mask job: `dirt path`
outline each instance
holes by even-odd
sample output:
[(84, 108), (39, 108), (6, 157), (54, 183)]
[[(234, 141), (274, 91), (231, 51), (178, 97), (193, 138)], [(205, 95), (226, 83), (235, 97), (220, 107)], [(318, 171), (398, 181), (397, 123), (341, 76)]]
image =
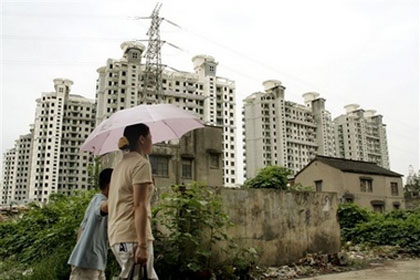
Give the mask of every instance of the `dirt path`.
[(373, 263), (369, 269), (362, 270), (356, 271), (325, 275), (307, 278), (303, 278), (301, 279), (324, 280), (420, 280), (420, 260), (412, 260), (408, 261), (392, 261), (381, 263)]

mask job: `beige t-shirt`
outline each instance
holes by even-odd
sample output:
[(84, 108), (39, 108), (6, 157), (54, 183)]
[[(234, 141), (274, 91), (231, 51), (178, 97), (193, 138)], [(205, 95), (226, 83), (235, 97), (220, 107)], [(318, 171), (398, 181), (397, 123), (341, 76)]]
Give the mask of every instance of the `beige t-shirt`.
[(124, 155), (122, 159), (113, 170), (109, 191), (108, 204), (108, 237), (111, 246), (117, 243), (128, 242), (138, 242), (134, 221), (134, 209), (133, 184), (139, 184), (150, 183), (149, 196), (147, 199), (147, 211), (148, 219), (146, 236), (148, 240), (154, 240), (151, 229), (151, 213), (150, 202), (153, 194), (154, 188), (152, 181), (152, 175), (150, 162), (143, 156), (136, 152), (131, 152)]

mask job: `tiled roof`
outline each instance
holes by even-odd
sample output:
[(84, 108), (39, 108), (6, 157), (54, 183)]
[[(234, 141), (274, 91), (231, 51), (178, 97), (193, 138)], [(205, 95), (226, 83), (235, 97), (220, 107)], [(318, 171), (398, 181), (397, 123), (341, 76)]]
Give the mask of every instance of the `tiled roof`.
[(342, 158), (338, 158), (322, 156), (316, 156), (315, 161), (319, 161), (324, 163), (332, 167), (339, 169), (344, 172), (358, 173), (365, 174), (378, 175), (382, 175), (392, 177), (399, 177), (404, 176), (392, 171), (379, 166), (375, 163), (362, 161), (352, 160)]

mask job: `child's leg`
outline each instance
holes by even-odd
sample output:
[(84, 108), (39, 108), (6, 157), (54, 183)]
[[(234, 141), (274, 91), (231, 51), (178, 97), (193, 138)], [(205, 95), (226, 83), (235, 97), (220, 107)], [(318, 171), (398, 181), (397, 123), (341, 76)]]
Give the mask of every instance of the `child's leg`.
[(99, 270), (93, 269), (82, 268), (73, 266), (72, 269), (69, 280), (105, 280), (105, 276), (104, 272)]

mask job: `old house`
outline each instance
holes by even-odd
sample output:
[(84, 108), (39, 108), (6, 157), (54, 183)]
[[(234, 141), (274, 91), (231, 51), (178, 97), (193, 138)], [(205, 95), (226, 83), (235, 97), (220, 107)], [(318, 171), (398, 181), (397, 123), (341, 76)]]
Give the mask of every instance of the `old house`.
[(341, 202), (354, 202), (359, 205), (366, 208), (381, 212), (401, 208), (405, 208), (402, 179), (402, 175), (379, 166), (375, 163), (369, 162), (321, 156), (316, 156), (308, 165), (296, 174), (295, 179), (295, 183), (300, 183), (306, 186), (313, 186), (317, 192), (336, 192)]
[[(153, 149), (152, 153), (149, 157), (152, 167), (152, 172), (155, 179), (155, 183), (159, 190), (163, 191), (175, 184), (187, 184), (196, 181), (211, 186), (223, 186), (223, 141), (222, 127), (206, 125), (204, 128), (194, 130), (184, 135), (180, 140), (161, 143), (153, 145)], [(114, 167), (122, 156), (122, 152), (113, 152), (102, 157), (103, 167)]]
[(152, 155), (150, 155), (150, 160), (152, 167), (152, 172), (155, 178), (157, 187), (166, 188), (174, 184), (187, 184), (193, 181), (201, 182), (211, 186), (223, 186), (223, 153), (222, 128), (214, 126), (205, 126), (205, 128), (197, 129), (184, 135), (179, 141), (154, 145)]

